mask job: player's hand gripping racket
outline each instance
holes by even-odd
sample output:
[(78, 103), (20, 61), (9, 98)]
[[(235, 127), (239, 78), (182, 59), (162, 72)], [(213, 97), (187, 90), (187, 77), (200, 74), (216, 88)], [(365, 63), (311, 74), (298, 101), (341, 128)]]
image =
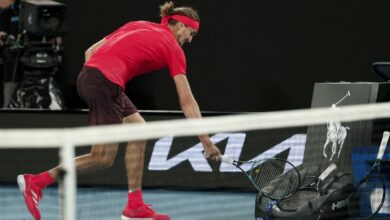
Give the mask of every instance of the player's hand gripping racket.
[[(221, 158), (222, 161), (233, 165), (245, 174), (254, 187), (265, 196), (273, 200), (279, 200), (288, 197), (298, 189), (300, 185), (300, 175), (297, 169), (293, 164), (286, 160), (278, 158), (271, 158), (259, 160), (251, 161), (237, 161), (230, 158), (228, 156), (222, 155)], [(250, 169), (246, 171), (241, 166), (245, 164), (250, 164)], [(268, 186), (272, 185), (272, 187)]]
[(380, 167), (383, 156), (385, 152), (389, 137), (390, 137), (390, 132), (386, 131), (383, 134), (377, 157), (372, 166), (370, 170), (360, 182), (359, 182), (349, 198), (349, 214), (352, 219), (369, 219), (375, 216), (379, 212), (383, 205), (385, 200), (386, 194), (386, 189), (384, 180), (380, 172)]
[(321, 187), (324, 181), (337, 167), (336, 165), (332, 163), (312, 182), (299, 188), (297, 192), (296, 192), (291, 196), (285, 199), (281, 200), (278, 204), (278, 208), (284, 211), (295, 211), (307, 204), (310, 201), (314, 199), (319, 198), (322, 194)]

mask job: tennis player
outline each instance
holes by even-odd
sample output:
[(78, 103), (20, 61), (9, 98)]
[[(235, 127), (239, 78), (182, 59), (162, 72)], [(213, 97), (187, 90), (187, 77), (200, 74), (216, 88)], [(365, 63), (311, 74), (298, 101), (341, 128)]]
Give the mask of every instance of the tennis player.
[[(171, 1), (160, 6), (160, 13), (162, 20), (160, 24), (146, 21), (129, 22), (90, 47), (85, 53), (85, 62), (77, 81), (77, 88), (80, 96), (87, 104), (90, 110), (89, 115), (89, 125), (101, 125), (123, 123), (145, 123), (143, 117), (139, 114), (137, 109), (124, 93), (126, 83), (135, 77), (159, 69), (168, 68), (176, 86), (179, 101), (186, 118), (202, 118), (197, 102), (193, 96), (186, 75), (186, 59), (181, 46), (185, 43), (190, 43), (199, 29), (199, 16), (193, 8), (187, 7), (175, 7)], [(170, 219), (169, 215), (157, 213), (148, 205), (143, 202), (141, 187), (144, 163), (145, 141), (128, 142), (125, 158), (128, 180), (128, 201), (122, 213), (122, 220), (139, 219), (145, 219), (166, 220)], [(38, 206), (44, 188), (56, 181), (61, 165), (48, 171), (36, 175), (26, 174), (18, 176), (18, 183), (25, 199), (26, 206), (35, 219), (39, 220), (41, 216)], [(101, 145), (92, 145), (91, 153), (75, 158), (77, 173), (83, 173), (110, 167), (113, 163), (118, 150), (118, 144), (103, 144)], [(213, 160), (218, 160), (221, 154), (219, 149), (211, 142), (208, 135), (200, 135), (199, 138), (204, 147), (206, 157)]]

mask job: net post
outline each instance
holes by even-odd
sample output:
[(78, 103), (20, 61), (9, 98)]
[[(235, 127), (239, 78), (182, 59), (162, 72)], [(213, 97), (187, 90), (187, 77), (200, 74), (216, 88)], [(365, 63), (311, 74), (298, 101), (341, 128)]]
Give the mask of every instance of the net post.
[(76, 173), (74, 157), (75, 157), (75, 145), (71, 141), (69, 135), (64, 135), (63, 143), (60, 149), (60, 158), (62, 166), (62, 177), (60, 174), (60, 179), (62, 178), (62, 186), (59, 186), (63, 193), (61, 200), (62, 200), (62, 205), (60, 202), (61, 219), (66, 220), (76, 220), (76, 188)]

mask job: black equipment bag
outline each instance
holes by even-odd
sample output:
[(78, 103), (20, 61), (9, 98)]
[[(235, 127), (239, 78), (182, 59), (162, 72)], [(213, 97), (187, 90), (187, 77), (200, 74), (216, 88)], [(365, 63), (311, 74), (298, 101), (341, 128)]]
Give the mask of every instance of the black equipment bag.
[[(319, 197), (305, 202), (301, 207), (293, 211), (286, 211), (279, 208), (278, 204), (273, 205), (271, 209), (269, 205), (272, 201), (259, 193), (256, 199), (255, 214), (256, 220), (261, 220), (265, 219), (268, 212), (269, 219), (276, 220), (294, 219), (295, 220), (339, 219), (348, 217), (348, 207), (349, 197), (354, 188), (353, 177), (350, 173), (341, 172), (337, 169), (329, 175), (321, 185), (320, 190), (323, 193)], [(326, 169), (329, 164), (317, 165), (312, 164), (308, 165), (302, 164), (298, 169), (302, 179), (301, 182), (301, 187), (313, 181), (313, 179), (317, 177)]]

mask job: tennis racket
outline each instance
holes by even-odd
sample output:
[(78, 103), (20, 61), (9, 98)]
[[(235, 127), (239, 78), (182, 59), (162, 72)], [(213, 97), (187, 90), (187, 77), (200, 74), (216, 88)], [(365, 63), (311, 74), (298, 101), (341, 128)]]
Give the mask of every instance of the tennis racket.
[(322, 195), (321, 188), (322, 185), (324, 181), (337, 167), (336, 165), (332, 163), (313, 181), (306, 185), (301, 187), (300, 189), (291, 196), (278, 202), (278, 205), (277, 203), (279, 209), (285, 211), (295, 211), (307, 204), (310, 201), (314, 199), (318, 198)]
[(357, 185), (352, 193), (349, 198), (349, 213), (351, 218), (362, 219), (369, 219), (373, 217), (378, 214), (384, 203), (386, 195), (386, 189), (384, 180), (380, 172), (380, 167), (383, 156), (390, 136), (390, 132), (386, 131), (383, 134), (377, 157), (372, 166), (370, 170), (364, 177)]
[[(271, 158), (259, 160), (249, 161), (240, 161), (234, 160), (225, 155), (221, 155), (221, 161), (232, 165), (239, 169), (247, 178), (257, 191), (263, 193), (261, 194), (273, 200), (279, 200), (287, 197), (293, 193), (299, 188), (300, 184), (300, 175), (297, 169), (293, 164), (286, 160), (278, 158)], [(250, 164), (250, 169), (246, 171), (241, 166), (245, 164)]]

